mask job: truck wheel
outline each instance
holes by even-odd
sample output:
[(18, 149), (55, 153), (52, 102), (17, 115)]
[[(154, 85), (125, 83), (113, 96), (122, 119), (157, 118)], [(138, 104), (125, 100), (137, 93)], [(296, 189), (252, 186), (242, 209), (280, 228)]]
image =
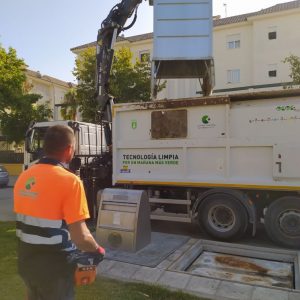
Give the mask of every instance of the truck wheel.
[(245, 232), (247, 228), (248, 224), (248, 217), (247, 212), (245, 208), (242, 203), (231, 195), (223, 193), (218, 193), (207, 196), (204, 201), (199, 208), (199, 223), (203, 226), (207, 233), (216, 238), (220, 240), (231, 240), (240, 238)]
[(266, 213), (265, 218), (265, 228), (267, 233), (272, 240), (276, 243), (285, 246), (293, 248), (299, 248), (300, 242), (300, 197), (295, 197), (290, 196), (284, 197), (278, 199), (269, 206)]

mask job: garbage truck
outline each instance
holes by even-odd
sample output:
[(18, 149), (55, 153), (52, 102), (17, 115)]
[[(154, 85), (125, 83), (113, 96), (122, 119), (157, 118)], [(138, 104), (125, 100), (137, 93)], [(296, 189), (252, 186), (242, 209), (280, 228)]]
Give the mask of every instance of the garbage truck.
[[(77, 173), (88, 188), (89, 205), (93, 218), (97, 217), (97, 193), (99, 198), (103, 189), (110, 187), (147, 190), (151, 207), (151, 220), (158, 220), (197, 223), (214, 238), (221, 240), (236, 240), (242, 237), (249, 228), (254, 235), (259, 224), (263, 225), (271, 239), (277, 243), (289, 247), (299, 247), (300, 235), (300, 89), (260, 92), (251, 92), (228, 95), (122, 104), (113, 104), (112, 109), (112, 147), (98, 148), (98, 153), (81, 155), (86, 161), (75, 165)], [(37, 135), (56, 122), (35, 123), (28, 137), (26, 155), (37, 155), (39, 149), (33, 149)]]
[[(107, 18), (103, 21), (97, 37), (97, 67), (96, 96), (99, 106), (99, 117), (104, 136), (101, 140), (107, 149), (92, 159), (87, 161), (76, 170), (86, 184), (92, 186), (89, 201), (93, 218), (97, 215), (97, 204), (102, 191), (106, 188), (138, 189), (147, 191), (151, 208), (151, 220), (158, 220), (197, 223), (214, 238), (226, 241), (240, 239), (249, 228), (255, 236), (258, 225), (262, 223), (273, 242), (288, 247), (299, 248), (300, 242), (300, 130), (300, 89), (294, 89), (260, 92), (248, 92), (217, 96), (211, 95), (213, 84), (213, 61), (209, 54), (210, 47), (204, 49), (205, 55), (196, 58), (193, 51), (189, 52), (184, 46), (193, 46), (195, 41), (188, 39), (198, 34), (189, 34), (186, 39), (187, 43), (180, 42), (182, 53), (178, 61), (179, 53), (174, 52), (172, 57), (165, 52), (167, 40), (181, 39), (183, 34), (179, 27), (171, 26), (175, 20), (168, 24), (159, 22), (163, 20), (171, 21), (173, 15), (168, 11), (174, 11), (177, 20), (180, 12), (184, 14), (180, 19), (195, 21), (193, 5), (204, 5), (200, 2), (157, 0), (150, 1), (154, 6), (157, 23), (154, 27), (154, 51), (157, 55), (153, 59), (155, 78), (185, 78), (185, 74), (201, 77), (203, 97), (114, 104), (113, 97), (109, 95), (109, 77), (113, 56), (113, 46), (118, 35), (124, 30), (127, 18), (133, 15), (141, 1), (123, 0), (112, 9)], [(210, 28), (211, 21), (209, 18), (205, 28)], [(205, 12), (211, 12), (211, 0), (209, 5)], [(193, 66), (197, 66), (198, 73), (194, 74)], [(196, 26), (191, 26), (186, 29), (194, 30)], [(30, 150), (30, 140), (26, 148)], [(176, 69), (177, 61), (180, 68)]]
[(263, 222), (267, 232), (273, 241), (291, 247), (300, 247), (300, 177), (299, 138), (300, 110), (299, 90), (289, 90), (260, 93), (249, 93), (225, 96), (211, 96), (214, 80), (214, 65), (212, 55), (212, 1), (185, 1), (154, 0), (149, 3), (154, 6), (154, 34), (152, 65), (152, 88), (154, 92), (156, 79), (177, 78), (202, 78), (202, 98), (153, 101), (146, 103), (124, 104), (114, 105), (109, 94), (109, 77), (113, 56), (113, 47), (118, 35), (125, 29), (125, 22), (137, 9), (142, 0), (123, 0), (113, 8), (106, 19), (102, 22), (97, 39), (97, 72), (96, 91), (107, 143), (112, 146), (112, 186), (144, 189), (148, 191), (152, 208), (151, 219), (188, 222), (195, 220), (213, 237), (223, 240), (237, 239), (244, 235), (250, 223), (254, 235), (259, 222)]
[(263, 224), (271, 239), (280, 244), (291, 247), (299, 247), (300, 237), (300, 105), (300, 89), (226, 95), (189, 99), (167, 100), (143, 103), (117, 104), (113, 106), (112, 134), (113, 186), (144, 189), (148, 192), (152, 209), (151, 219), (184, 222), (196, 222), (216, 239), (229, 240), (241, 238), (250, 226), (254, 235), (259, 222)]

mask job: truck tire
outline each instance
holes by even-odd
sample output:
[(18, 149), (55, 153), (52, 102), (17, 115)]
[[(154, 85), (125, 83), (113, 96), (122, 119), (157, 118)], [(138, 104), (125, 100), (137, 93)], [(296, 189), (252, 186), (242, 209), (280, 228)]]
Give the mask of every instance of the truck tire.
[(298, 248), (299, 250), (300, 244), (300, 197), (288, 196), (278, 199), (269, 206), (266, 213), (264, 222), (266, 231), (269, 237), (276, 243), (283, 246), (293, 248)]
[(246, 210), (242, 203), (237, 199), (229, 194), (221, 193), (218, 193), (207, 196), (201, 204), (199, 208), (199, 223), (204, 227), (205, 231), (213, 237), (220, 240), (235, 240), (241, 237), (245, 232), (247, 228), (248, 224), (248, 215)]

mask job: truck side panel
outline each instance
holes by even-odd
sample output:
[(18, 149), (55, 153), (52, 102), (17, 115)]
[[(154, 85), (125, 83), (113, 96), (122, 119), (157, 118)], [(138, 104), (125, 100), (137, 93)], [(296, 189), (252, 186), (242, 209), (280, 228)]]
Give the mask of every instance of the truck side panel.
[[(114, 183), (150, 184), (189, 186), (236, 187), (268, 189), (300, 190), (299, 180), (300, 176), (298, 155), (300, 148), (300, 133), (298, 129), (300, 124), (300, 99), (296, 97), (283, 97), (275, 99), (263, 99), (244, 101), (235, 101), (230, 104), (204, 105), (193, 106), (193, 100), (185, 101), (184, 105), (170, 109), (170, 103), (164, 107), (162, 103), (158, 109), (148, 108), (143, 104), (115, 106), (113, 123), (114, 133), (114, 146), (113, 179)], [(179, 119), (174, 119), (172, 115)]]

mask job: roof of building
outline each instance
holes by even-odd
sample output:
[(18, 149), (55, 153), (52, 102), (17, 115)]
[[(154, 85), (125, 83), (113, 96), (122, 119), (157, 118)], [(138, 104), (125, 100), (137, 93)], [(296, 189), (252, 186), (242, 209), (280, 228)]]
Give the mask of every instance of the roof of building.
[(262, 9), (259, 11), (254, 12), (235, 16), (224, 18), (222, 18), (214, 20), (214, 27), (236, 23), (243, 22), (247, 21), (249, 17), (264, 15), (293, 9), (300, 8), (300, 1), (298, 0), (296, 1), (292, 1), (284, 3), (277, 4), (273, 6), (266, 8), (267, 9)]
[[(131, 43), (145, 40), (149, 39), (153, 39), (153, 33), (151, 32), (152, 33), (147, 33), (128, 37), (120, 36), (117, 38), (117, 42), (126, 41)], [(72, 51), (74, 51), (91, 47), (95, 47), (96, 46), (96, 42), (92, 42), (90, 43), (85, 44), (69, 49)]]
[[(273, 6), (255, 12), (244, 14), (223, 18), (214, 18), (213, 23), (214, 27), (232, 24), (247, 21), (249, 17), (264, 15), (293, 9), (300, 8), (300, 0), (292, 1), (284, 3), (277, 4)], [(148, 33), (127, 37), (119, 36), (117, 40), (118, 42), (123, 41), (134, 42), (141, 41), (153, 38), (153, 33)], [(72, 51), (83, 49), (96, 46), (96, 42), (93, 42), (85, 44), (69, 49)]]
[(32, 77), (46, 81), (52, 83), (66, 87), (70, 88), (71, 87), (76, 85), (70, 82), (63, 81), (59, 79), (46, 75), (42, 75), (39, 71), (35, 71), (27, 69), (26, 72), (27, 75)]

